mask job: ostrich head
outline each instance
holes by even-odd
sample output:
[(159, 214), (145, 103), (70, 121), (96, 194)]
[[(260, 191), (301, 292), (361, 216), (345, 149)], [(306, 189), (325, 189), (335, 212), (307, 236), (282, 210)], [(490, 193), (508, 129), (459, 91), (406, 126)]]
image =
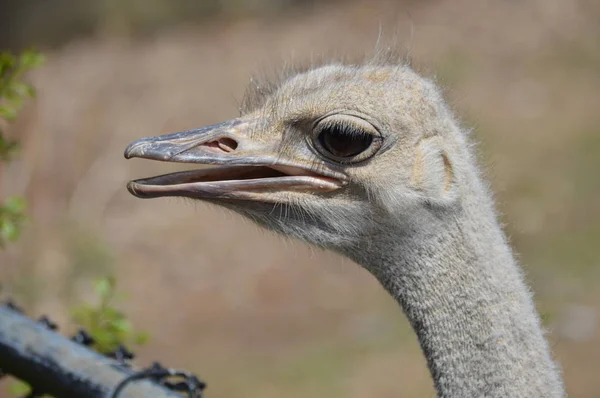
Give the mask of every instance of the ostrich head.
[(495, 215), (491, 196), (480, 179), (466, 139), (433, 84), (404, 66), (367, 65), (353, 66), (329, 65), (298, 74), (269, 91), (258, 89), (249, 98), (250, 105), (241, 117), (221, 124), (137, 141), (128, 146), (124, 156), (168, 161), (206, 164), (210, 167), (129, 182), (129, 191), (138, 197), (181, 196), (212, 202), (234, 210), (268, 228), (338, 252), (366, 267), (399, 302), (416, 332), (440, 396), (447, 397), (562, 397), (564, 390), (529, 293)]
[(294, 75), (267, 92), (260, 88), (251, 90), (241, 117), (223, 123), (173, 134), (141, 139), (131, 144), (124, 153), (127, 158), (137, 157), (172, 162), (196, 163), (215, 166), (132, 181), (128, 186), (130, 193), (141, 198), (172, 196), (188, 197), (218, 204), (238, 212), (265, 227), (319, 246), (348, 254), (359, 248), (366, 237), (371, 237), (391, 220), (403, 220), (408, 227), (421, 212), (451, 204), (455, 198), (451, 146), (447, 142), (449, 133), (457, 130), (435, 86), (415, 73), (407, 66), (385, 65), (345, 66), (329, 65)]

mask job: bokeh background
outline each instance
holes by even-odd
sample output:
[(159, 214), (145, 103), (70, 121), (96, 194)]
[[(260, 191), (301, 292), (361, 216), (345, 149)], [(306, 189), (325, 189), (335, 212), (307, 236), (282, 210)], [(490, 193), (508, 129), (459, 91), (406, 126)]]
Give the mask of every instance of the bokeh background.
[(338, 55), (363, 55), (373, 50), (380, 31), (411, 55), (418, 70), (442, 84), (449, 102), (477, 139), (481, 163), (493, 185), (503, 222), (534, 289), (556, 355), (563, 368), (570, 397), (600, 397), (600, 129), (600, 2), (593, 0), (478, 1), (474, 0), (389, 1), (163, 0), (32, 0), (0, 3), (0, 49), (18, 49), (34, 45), (43, 50), (48, 62), (28, 76), (38, 90), (9, 132), (23, 143), (20, 159), (1, 169), (0, 196), (22, 194), (28, 199), (30, 220), (19, 243), (0, 253), (0, 276), (4, 290), (33, 314), (47, 314), (67, 326), (70, 306), (93, 297), (92, 278), (114, 273), (127, 299), (122, 305), (137, 328), (150, 332), (150, 342), (137, 351), (140, 365), (157, 359), (168, 365), (196, 371), (208, 384), (207, 397), (431, 397), (435, 393), (416, 339), (399, 308), (370, 275), (346, 259), (271, 235), (223, 209), (176, 199), (137, 200), (126, 192), (125, 183), (130, 179), (173, 170), (172, 166), (122, 158), (123, 148), (134, 139), (211, 124), (237, 116), (239, 102), (251, 74), (276, 69), (284, 63)]

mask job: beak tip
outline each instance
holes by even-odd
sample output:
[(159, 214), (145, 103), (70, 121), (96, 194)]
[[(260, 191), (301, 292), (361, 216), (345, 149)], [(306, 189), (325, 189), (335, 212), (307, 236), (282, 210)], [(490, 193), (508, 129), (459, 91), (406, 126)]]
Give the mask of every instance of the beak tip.
[(130, 194), (137, 196), (136, 194), (135, 185), (136, 185), (134, 181), (129, 181), (131, 182), (128, 182), (126, 187)]
[(135, 157), (163, 161), (170, 161), (173, 157), (173, 149), (168, 146), (170, 145), (160, 145), (163, 143), (156, 143), (143, 138), (142, 140), (136, 141), (127, 146), (124, 152), (125, 159), (130, 159)]
[(142, 193), (137, 190), (137, 186), (138, 184), (134, 181), (129, 181), (127, 184), (127, 189), (131, 195), (132, 195), (138, 198), (145, 198), (145, 197)]
[(135, 141), (128, 145), (124, 152), (124, 158), (129, 159), (136, 157), (144, 158), (147, 154), (149, 147), (147, 139), (140, 139), (142, 140)]
[(129, 159), (135, 157), (139, 155), (139, 151), (138, 149), (139, 147), (138, 142), (134, 142), (127, 146), (127, 147), (124, 152), (124, 155), (125, 159)]

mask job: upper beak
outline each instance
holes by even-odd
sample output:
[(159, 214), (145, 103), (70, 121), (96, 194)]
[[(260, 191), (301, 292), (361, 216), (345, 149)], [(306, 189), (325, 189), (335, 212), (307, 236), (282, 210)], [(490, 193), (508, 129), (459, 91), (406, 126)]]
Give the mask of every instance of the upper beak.
[(129, 182), (127, 187), (132, 194), (141, 198), (147, 198), (165, 196), (182, 196), (209, 199), (240, 199), (276, 202), (281, 199), (281, 195), (288, 191), (322, 192), (332, 191), (340, 188), (346, 184), (347, 176), (330, 168), (324, 163), (315, 165), (315, 159), (301, 150), (295, 154), (294, 159), (284, 157), (278, 152), (280, 137), (264, 138), (264, 134), (249, 134), (259, 127), (259, 119), (235, 119), (224, 123), (178, 133), (141, 139), (130, 144), (126, 149), (124, 154), (127, 159), (135, 157), (171, 162), (194, 163), (221, 166), (174, 173)]

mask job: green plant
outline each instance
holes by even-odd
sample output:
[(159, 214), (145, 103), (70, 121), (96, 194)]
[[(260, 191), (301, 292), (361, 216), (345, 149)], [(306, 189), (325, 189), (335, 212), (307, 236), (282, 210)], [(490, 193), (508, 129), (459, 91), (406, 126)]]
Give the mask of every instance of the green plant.
[(24, 213), (25, 205), (25, 201), (19, 197), (8, 197), (0, 207), (0, 247), (4, 247), (7, 241), (16, 241), (20, 234), (22, 224), (23, 224), (26, 218)]
[[(34, 50), (23, 51), (18, 57), (6, 51), (0, 53), (0, 162), (9, 162), (15, 154), (18, 148), (17, 141), (10, 139), (6, 136), (3, 128), (10, 122), (15, 120), (27, 97), (35, 97), (35, 88), (22, 80), (24, 73), (43, 64), (44, 58), (40, 53)], [(22, 226), (25, 220), (25, 202), (23, 198), (17, 197), (8, 197), (3, 201), (0, 197), (0, 248), (4, 247), (7, 242), (16, 241), (19, 237)], [(10, 394), (17, 396), (27, 394), (31, 390), (28, 384), (21, 381), (16, 381), (9, 386)]]
[[(83, 328), (91, 335), (94, 340), (93, 348), (104, 354), (114, 351), (122, 344), (143, 344), (149, 339), (147, 334), (134, 331), (131, 323), (122, 312), (114, 304), (120, 299), (116, 293), (116, 281), (114, 277), (108, 277), (98, 280), (95, 284), (95, 291), (98, 296), (98, 305), (84, 304), (75, 307), (72, 311), (72, 316), (74, 323)], [(35, 96), (35, 88), (22, 80), (28, 70), (42, 65), (44, 58), (40, 53), (34, 50), (28, 50), (16, 56), (6, 52), (0, 53), (0, 165), (13, 159), (18, 149), (18, 142), (6, 136), (4, 129), (8, 123), (13, 122), (24, 104), (26, 99)], [(7, 197), (3, 202), (0, 197), (0, 249), (8, 243), (17, 240), (25, 220), (26, 203), (22, 197)], [(9, 393), (14, 396), (22, 396), (31, 392), (31, 387), (23, 381), (15, 381), (9, 385)], [(94, 258), (87, 258), (85, 262), (93, 262)]]
[[(9, 162), (18, 150), (18, 143), (14, 140), (7, 138), (3, 128), (8, 122), (14, 121), (26, 98), (35, 96), (35, 89), (29, 84), (22, 81), (24, 73), (33, 68), (40, 66), (45, 58), (38, 52), (34, 50), (28, 50), (17, 56), (7, 52), (0, 53), (0, 162)], [(22, 198), (14, 197), (9, 197), (2, 202), (0, 197), (0, 247), (4, 247), (8, 242), (17, 240), (25, 218), (25, 203)]]
[(100, 352), (105, 354), (113, 351), (118, 348), (120, 344), (131, 344), (142, 345), (149, 339), (146, 333), (134, 331), (131, 323), (126, 317), (124, 313), (115, 307), (115, 302), (120, 301), (121, 297), (116, 293), (116, 281), (114, 277), (105, 277), (96, 281), (94, 288), (99, 300), (96, 305), (85, 303), (72, 309), (72, 318), (75, 323), (86, 330), (93, 338), (95, 342), (93, 348)]
[[(94, 340), (93, 348), (104, 354), (114, 351), (122, 344), (143, 344), (149, 339), (147, 334), (134, 331), (131, 323), (122, 312), (114, 304), (120, 299), (116, 293), (116, 281), (114, 277), (108, 277), (98, 280), (95, 284), (95, 291), (98, 296), (98, 305), (84, 304), (75, 307), (72, 311), (73, 322), (88, 332)], [(26, 99), (35, 96), (35, 88), (23, 80), (24, 73), (33, 68), (40, 66), (45, 61), (41, 54), (33, 50), (28, 50), (16, 56), (6, 52), (0, 53), (0, 165), (13, 159), (18, 149), (18, 142), (7, 137), (3, 128), (9, 123), (15, 120)], [(26, 218), (25, 214), (26, 206), (24, 199), (19, 197), (9, 197), (2, 201), (0, 197), (0, 247), (4, 247), (7, 243), (18, 239), (23, 224)], [(9, 385), (10, 394), (14, 396), (21, 396), (31, 392), (30, 386), (22, 381), (15, 381)], [(91, 258), (87, 258), (85, 262), (93, 262)]]

